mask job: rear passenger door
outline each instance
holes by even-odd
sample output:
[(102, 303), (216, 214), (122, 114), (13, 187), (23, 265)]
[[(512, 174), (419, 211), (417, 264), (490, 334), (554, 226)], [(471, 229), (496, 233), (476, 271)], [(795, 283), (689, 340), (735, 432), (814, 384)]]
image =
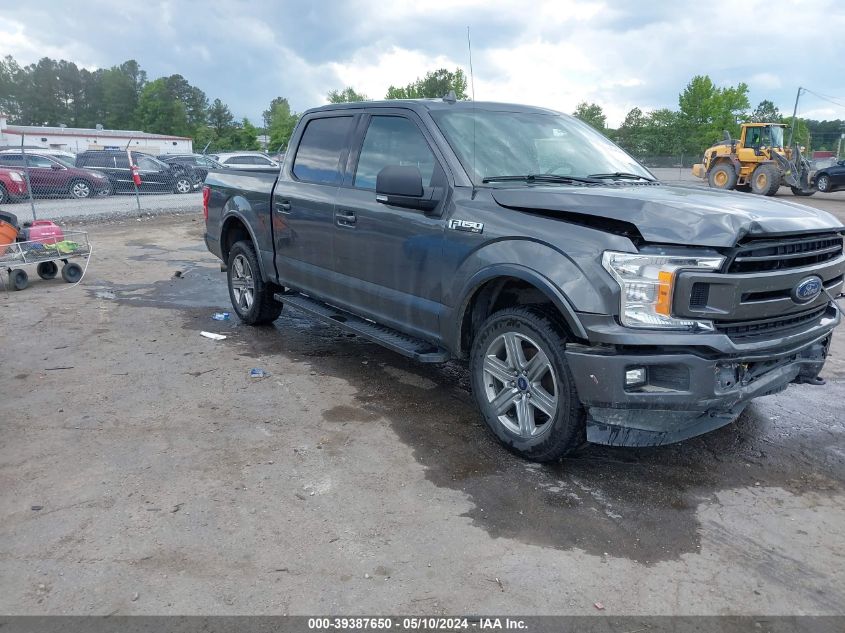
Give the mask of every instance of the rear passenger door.
[(424, 186), (439, 187), (445, 193), (448, 184), (442, 161), (414, 114), (409, 111), (378, 109), (361, 124), (365, 131), (353, 158), (343, 186), (338, 193), (334, 227), (334, 245), (343, 303), (356, 312), (423, 338), (436, 339), (439, 335), (439, 318), (441, 307), (441, 271), (444, 222), (440, 217), (445, 198), (433, 212), (389, 206), (376, 201), (376, 177), (383, 168), (390, 165), (416, 166), (421, 173)]
[(297, 148), (293, 159), (286, 162), (274, 189), (272, 211), (276, 266), (281, 283), (327, 300), (335, 300), (341, 291), (336, 272), (336, 264), (333, 247), (333, 228), (335, 199), (345, 168), (354, 129), (358, 118), (358, 114), (333, 111), (312, 115), (301, 123), (291, 145)]

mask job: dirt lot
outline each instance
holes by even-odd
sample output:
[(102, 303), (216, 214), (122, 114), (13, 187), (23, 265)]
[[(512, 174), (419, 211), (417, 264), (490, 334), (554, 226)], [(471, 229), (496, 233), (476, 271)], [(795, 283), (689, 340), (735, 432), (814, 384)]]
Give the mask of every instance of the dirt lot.
[[(26, 291), (0, 295), (0, 612), (7, 614), (485, 613), (554, 614), (595, 613), (598, 600), (609, 614), (837, 614), (845, 604), (845, 329), (837, 333), (824, 387), (799, 386), (753, 403), (736, 423), (701, 438), (658, 449), (590, 448), (555, 466), (521, 462), (489, 439), (473, 406), (462, 365), (424, 366), (286, 310), (274, 327), (257, 329), (211, 319), (212, 312), (229, 309), (224, 277), (201, 241), (201, 217), (182, 215), (90, 227), (96, 253), (81, 285), (35, 280)], [(220, 343), (200, 337), (201, 329), (228, 336)], [(270, 373), (266, 378), (249, 378), (256, 366)]]

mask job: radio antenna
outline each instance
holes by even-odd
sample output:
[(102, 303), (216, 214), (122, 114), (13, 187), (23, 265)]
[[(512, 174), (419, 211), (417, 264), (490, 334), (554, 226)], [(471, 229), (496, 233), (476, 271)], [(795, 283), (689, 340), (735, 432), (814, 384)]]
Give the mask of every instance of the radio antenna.
[(472, 100), (475, 101), (474, 82), (474, 78), (472, 61), (471, 40), (470, 32), (470, 28), (471, 27), (467, 26), (467, 38), (469, 57), (469, 64), (470, 72), (471, 86)]
[(473, 173), (471, 176), (473, 190), (472, 191), (472, 197), (474, 200), (475, 194), (475, 180), (477, 175), (476, 166), (476, 105), (474, 87), (474, 77), (472, 61), (471, 41), (470, 28), (468, 24), (467, 29), (467, 39), (469, 58), (470, 81), (472, 98), (473, 136), (473, 149), (472, 153)]

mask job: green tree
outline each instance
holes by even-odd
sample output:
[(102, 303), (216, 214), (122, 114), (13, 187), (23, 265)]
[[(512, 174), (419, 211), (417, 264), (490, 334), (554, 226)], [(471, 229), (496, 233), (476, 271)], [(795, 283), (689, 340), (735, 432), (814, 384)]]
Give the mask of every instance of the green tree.
[(453, 89), (457, 100), (467, 100), (467, 80), (463, 71), (459, 67), (453, 71), (443, 68), (428, 72), (424, 77), (402, 87), (389, 86), (385, 99), (404, 99), (441, 98), (445, 96)]
[(606, 117), (600, 105), (594, 103), (580, 102), (577, 106), (573, 115), (578, 118), (587, 123), (602, 133), (606, 133)]
[(685, 153), (694, 154), (699, 153), (722, 136), (723, 130), (727, 130), (735, 137), (739, 131), (738, 120), (747, 120), (750, 105), (748, 98), (748, 87), (744, 82), (735, 87), (717, 88), (709, 77), (700, 75), (694, 77), (679, 96), (679, 123), (684, 141), (682, 149)]
[(234, 118), (228, 107), (218, 98), (211, 105), (208, 111), (208, 123), (215, 131), (217, 137), (223, 137), (232, 126), (234, 122)]
[(0, 112), (8, 115), (11, 120), (16, 121), (20, 121), (23, 75), (23, 70), (12, 56), (7, 56), (0, 60)]
[(192, 132), (187, 116), (185, 106), (177, 97), (169, 83), (167, 78), (159, 78), (145, 85), (139, 98), (137, 112), (137, 120), (142, 130), (147, 132), (185, 136)]
[(327, 96), (329, 103), (346, 103), (366, 101), (370, 100), (365, 94), (356, 92), (353, 88), (349, 86), (341, 90), (333, 90), (328, 93)]
[(782, 117), (782, 116), (779, 110), (771, 100), (762, 100), (755, 108), (751, 115), (751, 121), (756, 122), (780, 122)]
[(266, 112), (267, 126), (267, 132), (269, 136), (269, 147), (275, 152), (277, 149), (286, 147), (300, 116), (292, 112), (287, 99), (279, 97), (272, 101), (270, 109)]

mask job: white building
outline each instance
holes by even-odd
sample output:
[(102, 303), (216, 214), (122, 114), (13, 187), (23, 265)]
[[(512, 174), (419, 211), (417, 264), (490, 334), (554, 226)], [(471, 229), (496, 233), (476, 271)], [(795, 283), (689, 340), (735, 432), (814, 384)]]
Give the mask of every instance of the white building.
[(45, 149), (66, 151), (77, 153), (88, 150), (107, 149), (126, 149), (128, 144), (133, 150), (156, 155), (193, 153), (192, 138), (155, 134), (138, 131), (106, 130), (99, 126), (95, 129), (11, 125), (7, 123), (7, 116), (0, 112), (0, 149), (8, 147), (20, 147), (22, 136), (24, 145), (29, 148), (36, 147)]

